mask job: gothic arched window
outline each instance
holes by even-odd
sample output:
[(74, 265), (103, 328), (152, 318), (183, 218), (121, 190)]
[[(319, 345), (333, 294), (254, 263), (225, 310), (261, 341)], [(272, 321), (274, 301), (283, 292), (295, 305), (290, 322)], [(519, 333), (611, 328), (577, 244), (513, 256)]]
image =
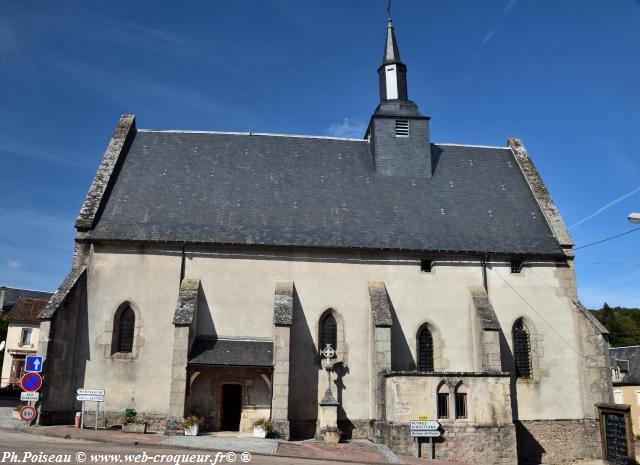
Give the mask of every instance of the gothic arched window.
[[(320, 322), (320, 333), (319, 350), (323, 350), (329, 343), (337, 353), (337, 324), (335, 318), (329, 310)], [(334, 354), (334, 359), (336, 356)]]
[(449, 387), (443, 382), (439, 387), (437, 391), (437, 419), (445, 419), (449, 418)]
[(419, 330), (418, 337), (417, 357), (418, 359), (418, 371), (434, 372), (433, 342), (432, 334), (427, 325), (425, 325)]
[(116, 316), (116, 321), (114, 321), (116, 338), (115, 351), (113, 352), (126, 353), (131, 353), (133, 349), (135, 322), (135, 314), (130, 306), (125, 306)]
[(513, 327), (513, 347), (516, 377), (525, 378), (530, 378), (532, 373), (531, 360), (530, 338), (529, 333), (524, 324), (522, 318), (516, 321)]

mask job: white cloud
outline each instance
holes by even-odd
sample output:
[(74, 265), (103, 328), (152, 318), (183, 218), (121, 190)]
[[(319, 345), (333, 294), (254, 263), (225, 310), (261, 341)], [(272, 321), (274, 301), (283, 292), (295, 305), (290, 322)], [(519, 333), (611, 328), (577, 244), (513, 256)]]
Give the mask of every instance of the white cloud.
[(336, 123), (331, 124), (328, 129), (328, 133), (333, 136), (338, 137), (363, 137), (366, 127), (364, 123), (357, 121), (353, 121), (345, 117), (344, 121)]
[(19, 268), (21, 264), (16, 260), (9, 260), (6, 262), (9, 268), (13, 268), (14, 269)]
[(568, 228), (572, 229), (580, 225), (598, 215), (609, 208), (631, 196), (639, 192), (640, 192), (640, 185), (631, 191), (613, 200), (582, 219)]
[(519, 0), (510, 0), (503, 10), (502, 14), (503, 16), (509, 13), (510, 10), (515, 6), (518, 1)]
[(495, 28), (493, 28), (484, 36), (483, 41), (483, 45), (486, 45), (490, 39), (491, 39), (495, 32)]

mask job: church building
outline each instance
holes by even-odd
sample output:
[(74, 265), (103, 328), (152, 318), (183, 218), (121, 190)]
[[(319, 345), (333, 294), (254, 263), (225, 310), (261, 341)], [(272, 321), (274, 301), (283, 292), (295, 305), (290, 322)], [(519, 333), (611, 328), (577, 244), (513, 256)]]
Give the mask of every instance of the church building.
[(571, 237), (522, 140), (510, 139), (501, 147), (434, 143), (429, 119), (409, 97), (406, 65), (401, 59), (393, 25), (389, 19), (378, 77), (380, 99), (362, 139), (206, 131), (140, 129), (133, 115), (122, 115), (79, 213), (72, 270), (42, 310), (38, 352), (46, 357), (43, 394), (39, 409), (40, 424), (70, 423), (80, 406), (73, 396), (77, 388), (106, 389), (100, 424), (119, 424), (126, 409), (134, 409), (154, 430), (178, 433), (185, 415), (202, 415), (212, 431), (250, 431), (255, 420), (268, 418), (281, 438), (304, 439), (322, 435), (318, 409), (328, 385), (320, 351), (329, 344), (334, 349), (331, 388), (337, 402), (338, 426), (343, 439), (358, 438), (386, 444), (397, 453), (412, 454), (409, 422), (423, 417), (440, 421), (443, 435), (435, 443), (436, 459), (498, 464), (539, 463), (557, 464), (601, 456), (595, 403), (611, 401), (608, 333), (578, 302)]

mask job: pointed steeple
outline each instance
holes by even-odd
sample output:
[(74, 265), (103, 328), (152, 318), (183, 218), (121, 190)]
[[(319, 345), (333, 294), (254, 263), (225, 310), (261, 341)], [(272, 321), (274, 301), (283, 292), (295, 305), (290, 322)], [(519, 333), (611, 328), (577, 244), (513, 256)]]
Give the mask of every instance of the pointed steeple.
[(394, 31), (393, 23), (391, 18), (388, 18), (387, 25), (387, 35), (385, 44), (385, 48), (383, 58), (383, 65), (387, 64), (402, 63)]
[(381, 101), (388, 100), (407, 100), (406, 66), (401, 61), (393, 24), (390, 17), (387, 22), (387, 31), (383, 57), (383, 61), (378, 71), (380, 82), (380, 93)]
[(380, 97), (380, 101), (371, 118), (365, 137), (370, 142), (376, 171), (379, 175), (402, 176), (419, 176), (430, 177), (432, 173), (431, 150), (429, 128), (429, 117), (421, 114), (416, 103), (408, 99), (406, 74), (407, 68), (401, 59), (392, 21), (389, 16), (387, 23), (386, 39), (382, 63), (378, 69)]

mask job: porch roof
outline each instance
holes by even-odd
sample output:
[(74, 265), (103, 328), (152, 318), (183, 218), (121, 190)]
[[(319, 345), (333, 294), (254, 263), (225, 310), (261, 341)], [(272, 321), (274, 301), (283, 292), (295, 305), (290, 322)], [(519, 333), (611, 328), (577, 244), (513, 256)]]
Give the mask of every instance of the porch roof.
[(262, 340), (250, 340), (220, 339), (212, 337), (199, 337), (195, 339), (189, 354), (188, 365), (231, 366), (273, 367), (273, 342)]

